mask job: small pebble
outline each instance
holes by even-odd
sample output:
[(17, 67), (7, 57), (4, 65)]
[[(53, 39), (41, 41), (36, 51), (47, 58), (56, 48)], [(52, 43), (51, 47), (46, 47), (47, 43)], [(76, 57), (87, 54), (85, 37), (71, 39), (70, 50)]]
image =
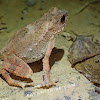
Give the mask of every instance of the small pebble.
[(28, 8), (26, 6), (22, 11), (22, 12), (24, 15), (28, 14)]
[(26, 97), (29, 93), (29, 95), (32, 94), (32, 91), (25, 91), (24, 94)]
[(27, 6), (34, 6), (36, 4), (36, 0), (28, 0), (27, 2)]
[(65, 96), (65, 99), (67, 100), (71, 100), (71, 97), (67, 96)]
[(23, 20), (25, 18), (22, 17), (19, 19)]
[(0, 28), (0, 30), (8, 29), (6, 28), (8, 27), (4, 27)]
[(40, 9), (39, 7), (39, 10), (43, 10), (42, 6)]

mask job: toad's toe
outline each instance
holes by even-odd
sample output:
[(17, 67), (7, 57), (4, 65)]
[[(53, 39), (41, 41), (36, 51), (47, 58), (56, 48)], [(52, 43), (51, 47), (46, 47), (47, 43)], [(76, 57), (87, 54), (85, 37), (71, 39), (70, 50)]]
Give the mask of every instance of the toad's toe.
[(43, 82), (39, 84), (34, 86), (34, 88), (49, 88), (56, 85), (54, 84), (58, 82), (58, 80), (56, 80), (54, 81), (47, 82), (43, 81)]

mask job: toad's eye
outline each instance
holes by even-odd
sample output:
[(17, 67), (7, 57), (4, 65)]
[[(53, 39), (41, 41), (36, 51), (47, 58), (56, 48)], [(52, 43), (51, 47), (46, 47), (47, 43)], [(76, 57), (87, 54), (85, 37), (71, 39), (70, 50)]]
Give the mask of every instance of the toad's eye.
[(65, 16), (64, 14), (61, 18), (61, 23), (64, 24), (65, 22)]

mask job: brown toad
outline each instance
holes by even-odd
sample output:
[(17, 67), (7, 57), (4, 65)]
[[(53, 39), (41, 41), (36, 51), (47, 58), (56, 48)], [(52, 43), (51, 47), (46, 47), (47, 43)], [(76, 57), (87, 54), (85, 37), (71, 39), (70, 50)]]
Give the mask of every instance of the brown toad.
[(65, 10), (60, 10), (55, 7), (53, 7), (41, 18), (33, 23), (28, 25), (24, 28), (18, 31), (10, 41), (0, 52), (0, 60), (1, 58), (0, 65), (0, 74), (2, 75), (9, 85), (19, 86), (23, 88), (27, 85), (31, 85), (32, 84), (20, 82), (11, 78), (9, 74), (10, 73), (11, 73), (17, 76), (25, 78), (29, 78), (31, 79), (32, 72), (31, 68), (27, 65), (27, 63), (31, 63), (40, 60), (43, 56), (43, 79), (44, 79), (43, 83), (41, 83), (40, 87), (45, 86), (50, 86), (55, 83), (51, 81), (50, 78), (50, 72), (49, 61), (49, 57), (54, 46), (55, 39), (56, 35), (64, 29), (65, 23), (67, 19), (67, 14)]

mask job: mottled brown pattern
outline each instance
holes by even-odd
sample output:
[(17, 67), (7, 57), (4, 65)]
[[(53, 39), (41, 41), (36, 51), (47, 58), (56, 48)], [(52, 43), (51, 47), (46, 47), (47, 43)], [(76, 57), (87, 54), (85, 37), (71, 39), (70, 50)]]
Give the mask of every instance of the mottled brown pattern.
[[(0, 68), (0, 73), (5, 79), (9, 85), (19, 86), (23, 88), (27, 85), (33, 85), (33, 82), (32, 84), (20, 82), (11, 78), (9, 74), (10, 73), (14, 74), (14, 75), (26, 78), (31, 78), (32, 72), (31, 68), (26, 64), (29, 63), (34, 62), (39, 60), (43, 57), (44, 57), (43, 62), (43, 67), (44, 75), (43, 73), (44, 81), (39, 87), (45, 86), (49, 86), (53, 84), (55, 82), (51, 82), (50, 77), (50, 76), (49, 57), (54, 46), (55, 39), (56, 35), (64, 29), (65, 23), (67, 19), (67, 14), (65, 10), (60, 10), (55, 7), (53, 7), (41, 18), (33, 23), (28, 25), (24, 28), (18, 31), (10, 41), (0, 52), (0, 58), (2, 61), (0, 62), (6, 62), (2, 65), (3, 64), (0, 64), (1, 70)], [(8, 74), (6, 77), (5, 73)], [(4, 66), (7, 65), (6, 67)]]

